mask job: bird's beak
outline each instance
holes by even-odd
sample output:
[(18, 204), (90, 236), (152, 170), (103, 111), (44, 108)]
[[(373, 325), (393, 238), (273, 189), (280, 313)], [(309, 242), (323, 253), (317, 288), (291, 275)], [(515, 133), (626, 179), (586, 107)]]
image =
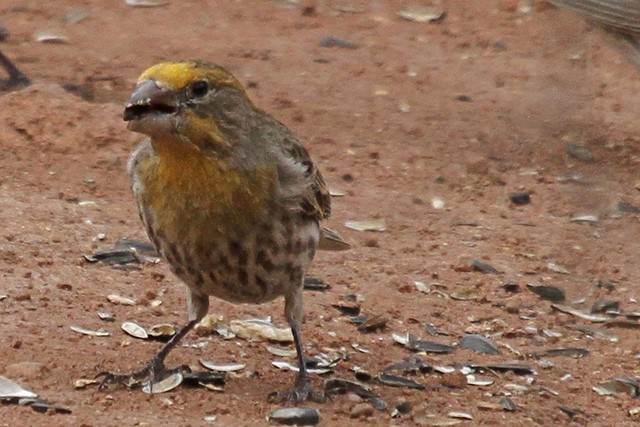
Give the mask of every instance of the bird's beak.
[(149, 127), (154, 124), (159, 125), (178, 111), (178, 102), (175, 93), (159, 81), (151, 79), (139, 82), (129, 99), (125, 107), (123, 115), (124, 120), (130, 122), (128, 128), (133, 131), (144, 133), (148, 133)]

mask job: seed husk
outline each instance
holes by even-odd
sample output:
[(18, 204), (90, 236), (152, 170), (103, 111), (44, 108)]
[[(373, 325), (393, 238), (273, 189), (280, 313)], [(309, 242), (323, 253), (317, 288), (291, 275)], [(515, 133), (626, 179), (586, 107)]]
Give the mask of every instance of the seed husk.
[(134, 322), (130, 321), (122, 322), (121, 329), (129, 335), (139, 339), (148, 339), (149, 336), (146, 330), (141, 326)]

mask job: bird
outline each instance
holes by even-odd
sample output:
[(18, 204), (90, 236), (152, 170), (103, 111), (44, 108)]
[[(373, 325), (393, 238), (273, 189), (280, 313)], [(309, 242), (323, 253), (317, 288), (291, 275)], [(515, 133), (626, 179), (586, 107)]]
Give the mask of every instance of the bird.
[(323, 400), (322, 392), (315, 391), (306, 369), (301, 328), (303, 313), (303, 279), (319, 245), (340, 250), (350, 247), (339, 234), (320, 225), (331, 213), (331, 198), (323, 177), (300, 140), (285, 125), (254, 105), (239, 81), (222, 66), (203, 61), (189, 60), (155, 64), (142, 73), (125, 107), (123, 116), (129, 130), (147, 136), (131, 154), (127, 167), (132, 180), (132, 188), (146, 232), (171, 270), (187, 287), (188, 321), (142, 369), (130, 374), (101, 372), (95, 377), (102, 377), (101, 388), (117, 382), (129, 386), (140, 385), (144, 379), (151, 385), (175, 371), (165, 367), (164, 360), (172, 349), (207, 314), (210, 296), (234, 303), (264, 303), (284, 296), (284, 314), (293, 335), (299, 369), (293, 388), (275, 393), (275, 397), (290, 401)]
[(640, 69), (640, 1), (636, 0), (549, 0), (553, 5), (578, 13), (601, 29), (613, 45), (621, 51), (633, 65)]

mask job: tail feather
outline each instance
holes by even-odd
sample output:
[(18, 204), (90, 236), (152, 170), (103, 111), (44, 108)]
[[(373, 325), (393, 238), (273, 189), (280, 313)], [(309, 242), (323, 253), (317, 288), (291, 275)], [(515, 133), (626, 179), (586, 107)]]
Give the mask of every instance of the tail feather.
[(320, 237), (318, 247), (319, 250), (334, 251), (341, 251), (350, 249), (351, 245), (342, 238), (337, 231), (325, 227), (321, 227), (320, 233)]

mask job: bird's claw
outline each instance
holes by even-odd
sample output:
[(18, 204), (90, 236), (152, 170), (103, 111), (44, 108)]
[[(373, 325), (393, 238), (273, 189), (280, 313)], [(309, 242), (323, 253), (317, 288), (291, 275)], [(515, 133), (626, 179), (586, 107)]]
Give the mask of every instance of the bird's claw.
[(325, 397), (324, 393), (316, 391), (313, 387), (311, 380), (305, 376), (297, 378), (293, 388), (292, 389), (283, 391), (270, 393), (267, 400), (272, 403), (281, 402), (290, 402), (299, 403), (308, 400), (318, 403), (321, 403), (325, 401)]
[(94, 378), (97, 379), (101, 377), (103, 378), (98, 387), (100, 390), (104, 390), (111, 384), (122, 384), (129, 388), (135, 388), (142, 387), (146, 378), (152, 384), (163, 378), (167, 371), (164, 366), (163, 361), (154, 357), (145, 367), (131, 374), (117, 374), (106, 371), (102, 371), (96, 374)]
[(102, 377), (102, 381), (100, 383), (98, 388), (102, 390), (106, 389), (110, 384), (122, 384), (129, 388), (137, 388), (142, 386), (144, 379), (148, 378), (152, 379), (149, 368), (145, 367), (139, 371), (129, 374), (117, 374), (106, 371), (99, 372), (95, 377), (95, 379)]

